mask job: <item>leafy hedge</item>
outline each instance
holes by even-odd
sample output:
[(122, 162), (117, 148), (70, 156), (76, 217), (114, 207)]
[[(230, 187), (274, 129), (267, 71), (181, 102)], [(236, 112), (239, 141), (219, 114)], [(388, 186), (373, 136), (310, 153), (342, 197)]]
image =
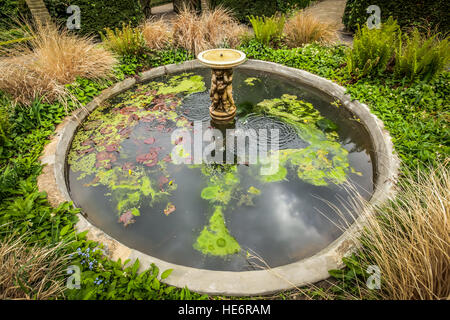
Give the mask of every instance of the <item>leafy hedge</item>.
[(0, 3), (0, 30), (7, 30), (11, 28), (15, 21), (13, 20), (19, 17), (20, 9), (20, 8), (24, 8), (25, 4), (25, 0), (1, 0)]
[[(97, 34), (103, 31), (107, 27), (113, 28), (129, 22), (134, 26), (140, 23), (144, 18), (144, 14), (140, 0), (43, 0), (52, 18), (56, 19), (58, 23), (65, 24), (70, 15), (66, 11), (70, 5), (76, 5), (80, 7), (81, 13), (81, 28), (79, 33), (84, 34)], [(0, 30), (5, 30), (10, 29), (15, 20), (22, 17), (31, 19), (31, 12), (26, 4), (25, 0), (0, 0)]]
[(294, 7), (303, 8), (309, 5), (313, 0), (211, 0), (211, 4), (214, 6), (222, 5), (233, 10), (236, 18), (243, 22), (248, 22), (247, 16), (251, 15), (258, 16), (271, 16), (277, 12), (285, 12)]
[(73, 5), (79, 6), (81, 11), (81, 28), (79, 32), (82, 34), (96, 34), (103, 31), (107, 27), (112, 28), (121, 27), (122, 23), (126, 23), (130, 22), (134, 26), (140, 23), (144, 18), (143, 11), (139, 0), (98, 0), (94, 1), (90, 0), (45, 0), (45, 3), (52, 17), (57, 19), (60, 23), (65, 23), (70, 15), (66, 11), (68, 6)]
[(393, 16), (398, 22), (401, 27), (409, 27), (415, 25), (420, 25), (429, 26), (432, 28), (438, 27), (440, 31), (447, 33), (450, 29), (450, 1), (446, 0), (399, 0), (395, 1), (389, 0), (348, 0), (346, 6), (343, 18), (343, 23), (348, 30), (355, 31), (358, 24), (361, 25), (365, 24), (369, 16), (366, 10), (371, 5), (376, 5), (380, 7), (381, 11), (381, 18), (382, 22), (386, 21), (389, 16)]

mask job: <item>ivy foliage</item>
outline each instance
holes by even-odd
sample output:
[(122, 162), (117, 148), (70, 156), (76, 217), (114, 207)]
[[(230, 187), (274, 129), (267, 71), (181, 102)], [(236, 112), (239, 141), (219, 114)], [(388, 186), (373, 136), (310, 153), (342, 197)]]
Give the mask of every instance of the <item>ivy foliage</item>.
[(404, 28), (420, 25), (434, 29), (435, 28), (444, 33), (449, 32), (450, 22), (450, 2), (446, 0), (399, 0), (395, 1), (389, 0), (347, 0), (345, 11), (343, 18), (343, 22), (348, 30), (356, 31), (359, 24), (362, 27), (366, 23), (369, 16), (367, 12), (367, 8), (372, 5), (376, 5), (380, 7), (381, 11), (381, 21), (384, 22), (391, 16), (398, 21), (399, 25)]
[(67, 13), (67, 8), (72, 5), (80, 7), (81, 29), (76, 32), (84, 35), (89, 34), (97, 35), (106, 28), (113, 28), (120, 27), (124, 24), (130, 23), (132, 26), (136, 26), (144, 20), (144, 14), (139, 0), (98, 0), (94, 1), (86, 0), (46, 0), (44, 1), (51, 16), (56, 19), (59, 23), (65, 25), (68, 18), (72, 15)]

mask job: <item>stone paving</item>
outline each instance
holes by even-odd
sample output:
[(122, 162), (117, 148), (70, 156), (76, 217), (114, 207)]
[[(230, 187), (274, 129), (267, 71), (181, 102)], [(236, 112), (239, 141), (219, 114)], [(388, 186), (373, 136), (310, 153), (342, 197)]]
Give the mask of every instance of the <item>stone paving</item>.
[(344, 14), (346, 4), (347, 0), (322, 0), (324, 1), (319, 1), (307, 8), (306, 10), (319, 19), (324, 21), (328, 21), (333, 23), (337, 26), (339, 33), (340, 39), (345, 43), (351, 45), (352, 41), (352, 36), (347, 32), (345, 32), (345, 28), (342, 22), (342, 18)]

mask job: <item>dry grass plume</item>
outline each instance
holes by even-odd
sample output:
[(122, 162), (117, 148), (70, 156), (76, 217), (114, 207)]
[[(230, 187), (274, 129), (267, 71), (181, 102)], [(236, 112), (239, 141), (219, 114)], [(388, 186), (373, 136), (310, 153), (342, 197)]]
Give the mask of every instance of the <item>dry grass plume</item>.
[(286, 37), (286, 42), (289, 47), (299, 47), (305, 44), (313, 42), (318, 42), (326, 44), (333, 43), (338, 39), (337, 28), (335, 24), (325, 21), (319, 20), (309, 13), (304, 11), (299, 11), (286, 22), (284, 30), (284, 33)]
[(90, 79), (100, 79), (110, 76), (116, 60), (110, 52), (94, 44), (90, 37), (80, 37), (49, 24), (35, 26), (27, 25), (23, 26), (32, 38), (28, 43), (21, 44), (2, 50), (0, 61), (0, 90), (10, 95), (14, 101), (27, 105), (31, 103), (35, 98), (41, 96), (45, 102), (52, 102), (65, 99), (67, 95), (64, 85), (71, 83), (78, 77)]

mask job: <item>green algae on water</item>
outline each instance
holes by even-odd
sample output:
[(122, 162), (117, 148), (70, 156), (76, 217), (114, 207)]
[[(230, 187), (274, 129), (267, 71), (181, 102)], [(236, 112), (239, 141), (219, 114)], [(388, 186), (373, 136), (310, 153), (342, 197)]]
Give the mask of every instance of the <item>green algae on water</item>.
[(194, 245), (194, 248), (202, 253), (217, 256), (224, 256), (234, 254), (239, 252), (241, 248), (235, 238), (231, 236), (226, 226), (224, 217), (221, 206), (216, 206), (214, 212), (209, 221), (209, 225), (204, 227), (197, 239)]
[(261, 82), (261, 79), (254, 77), (249, 77), (243, 81), (249, 86), (254, 86), (255, 84), (255, 82)]
[(277, 171), (271, 175), (265, 175), (261, 176), (261, 180), (265, 182), (275, 182), (284, 180), (287, 175), (287, 166), (295, 167), (299, 179), (311, 184), (318, 186), (326, 186), (331, 182), (335, 184), (341, 184), (345, 182), (347, 178), (347, 173), (350, 168), (348, 160), (348, 152), (335, 140), (337, 136), (337, 126), (330, 120), (323, 117), (317, 109), (310, 103), (305, 102), (292, 95), (284, 94), (283, 97), (270, 100), (265, 100), (255, 106), (255, 111), (262, 112), (269, 115), (277, 117), (295, 127), (300, 138), (311, 145), (303, 149), (294, 149), (282, 150), (275, 152), (269, 157), (270, 163), (277, 163), (278, 161), (279, 166)]

